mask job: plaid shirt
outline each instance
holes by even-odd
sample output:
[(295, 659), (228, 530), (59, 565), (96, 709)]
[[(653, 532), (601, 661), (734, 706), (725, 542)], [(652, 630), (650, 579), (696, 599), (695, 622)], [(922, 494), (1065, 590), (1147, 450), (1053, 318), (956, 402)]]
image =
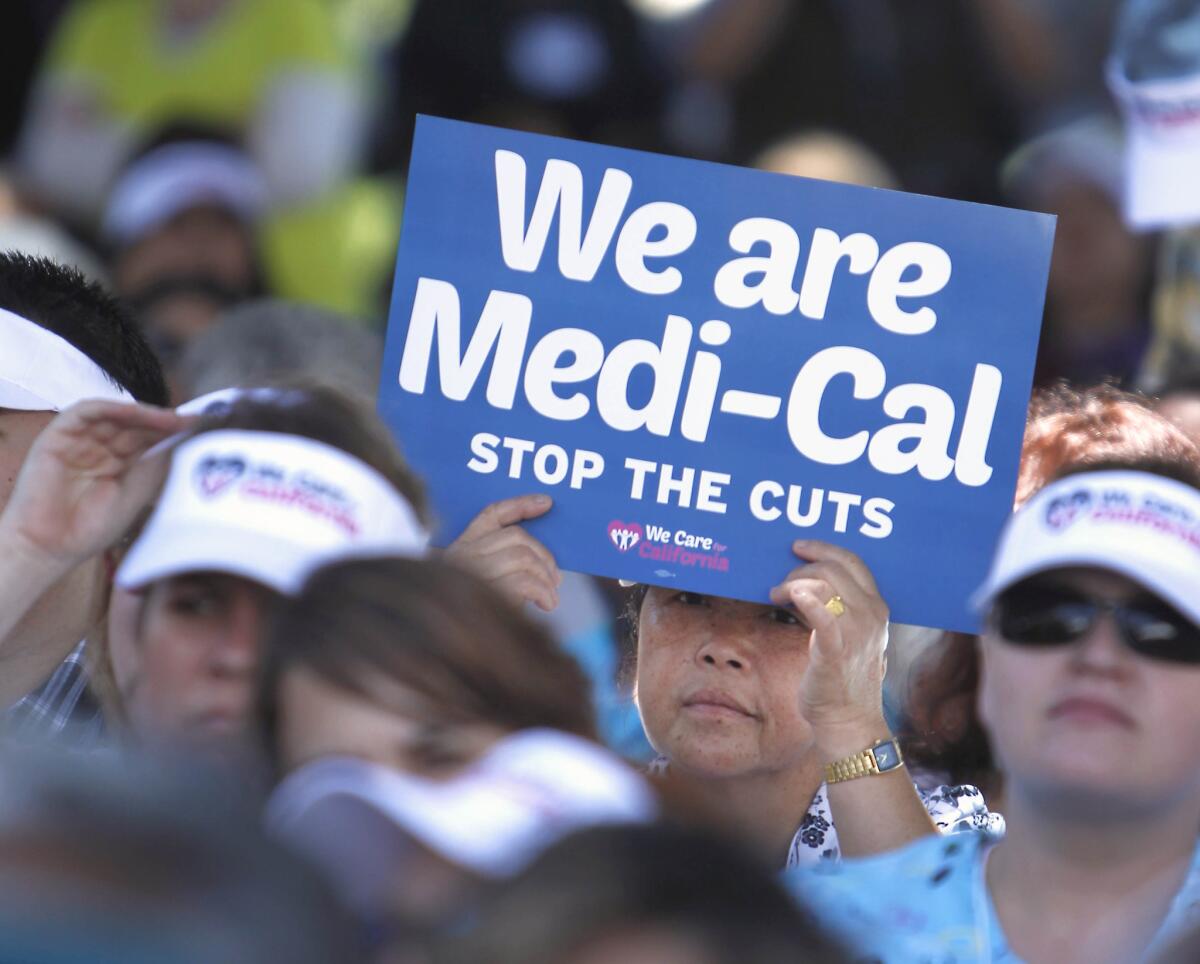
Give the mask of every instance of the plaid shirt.
[(79, 749), (87, 749), (100, 744), (104, 734), (104, 721), (98, 702), (88, 686), (88, 672), (85, 661), (86, 643), (85, 639), (79, 643), (41, 686), (22, 698), (1, 715), (0, 726), (8, 737), (20, 742), (49, 741), (68, 744)]

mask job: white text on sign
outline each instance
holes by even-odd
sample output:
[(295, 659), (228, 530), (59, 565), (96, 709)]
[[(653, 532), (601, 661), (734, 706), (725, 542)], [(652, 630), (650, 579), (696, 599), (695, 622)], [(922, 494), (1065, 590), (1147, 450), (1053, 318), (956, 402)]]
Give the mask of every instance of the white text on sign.
[[(722, 385), (721, 347), (731, 341), (732, 325), (717, 318), (699, 323), (669, 312), (658, 339), (632, 338), (607, 346), (596, 333), (579, 327), (556, 327), (530, 344), (534, 303), (525, 295), (493, 288), (465, 346), (461, 300), (449, 281), (421, 276), (417, 282), (398, 378), (401, 389), (418, 395), (427, 391), (436, 351), (437, 389), (448, 399), (462, 401), (483, 381), (486, 401), (495, 409), (512, 410), (519, 391), (535, 413), (556, 421), (578, 421), (593, 411), (612, 429), (705, 442), (716, 414), (771, 421), (782, 415), (790, 443), (803, 457), (824, 465), (846, 465), (865, 459), (877, 471), (895, 476), (913, 472), (932, 482), (952, 477), (965, 486), (983, 486), (992, 477), (987, 451), (1003, 379), (995, 365), (976, 364), (957, 439), (958, 413), (951, 395), (938, 386), (916, 382), (890, 385), (880, 357), (863, 348), (835, 344), (814, 353), (800, 366), (785, 396)], [(501, 150), (494, 155), (502, 257), (511, 270), (531, 273), (539, 267), (557, 214), (558, 272), (574, 281), (591, 282), (615, 240), (615, 267), (624, 284), (644, 294), (667, 295), (679, 289), (684, 279), (677, 266), (649, 267), (646, 260), (678, 256), (695, 242), (696, 218), (684, 205), (654, 201), (625, 214), (634, 183), (628, 173), (609, 167), (585, 225), (582, 172), (574, 163), (549, 159), (526, 222), (526, 164), (519, 154)], [(949, 282), (953, 265), (942, 247), (908, 240), (881, 252), (876, 239), (862, 231), (842, 237), (827, 228), (814, 228), (800, 284), (793, 283), (801, 258), (801, 239), (791, 226), (770, 218), (746, 218), (730, 230), (729, 248), (742, 255), (722, 265), (712, 285), (719, 302), (737, 310), (760, 305), (773, 314), (823, 319), (839, 272), (869, 276), (865, 305), (873, 321), (892, 334), (915, 337), (931, 331), (939, 320), (928, 304), (903, 309), (898, 300), (933, 296)], [(821, 412), (847, 398), (833, 399), (830, 385), (847, 375), (854, 401), (876, 402), (890, 424), (834, 436), (822, 428)], [(573, 487), (587, 477), (588, 466), (567, 465), (565, 453), (533, 454), (542, 460), (540, 475), (571, 474)], [(649, 370), (652, 387), (648, 399), (636, 406), (629, 401), (629, 383), (638, 369)], [(765, 244), (769, 254), (750, 256), (750, 251)]]

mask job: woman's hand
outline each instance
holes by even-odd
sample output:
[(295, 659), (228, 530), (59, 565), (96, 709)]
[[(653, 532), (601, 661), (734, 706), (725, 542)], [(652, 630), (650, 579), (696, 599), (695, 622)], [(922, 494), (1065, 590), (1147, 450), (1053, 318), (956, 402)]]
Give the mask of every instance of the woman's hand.
[(551, 508), (552, 501), (549, 496), (537, 494), (515, 497), (490, 504), (477, 515), (458, 538), (445, 549), (445, 558), (475, 572), (518, 603), (529, 601), (548, 613), (557, 606), (559, 585), (562, 578), (554, 557), (542, 543), (527, 533), (518, 523), (541, 516)]
[(60, 575), (118, 541), (162, 484), (170, 453), (142, 458), (152, 446), (187, 425), (187, 420), (168, 410), (143, 405), (95, 400), (78, 403), (56, 416), (39, 435), (27, 455), (0, 520), (0, 546), (29, 564)]
[[(809, 663), (801, 685), (801, 710), (813, 729), (815, 743), (823, 758), (828, 761), (859, 751), (888, 735), (882, 709), (882, 683), (886, 665), (885, 653), (888, 635), (888, 610), (865, 563), (850, 550), (819, 541), (799, 540), (792, 546), (795, 554), (808, 562), (792, 571), (771, 593), (772, 603), (791, 607), (812, 629)], [(827, 605), (837, 596), (845, 610), (836, 616), (836, 607)]]

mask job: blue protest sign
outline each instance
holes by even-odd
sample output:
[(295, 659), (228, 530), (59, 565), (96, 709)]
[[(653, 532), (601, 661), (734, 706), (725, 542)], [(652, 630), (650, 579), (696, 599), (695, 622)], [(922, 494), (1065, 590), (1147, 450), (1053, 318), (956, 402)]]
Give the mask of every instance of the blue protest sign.
[(383, 369), (379, 409), (429, 487), (445, 544), (489, 501), (538, 490), (554, 496), (554, 509), (528, 526), (565, 568), (759, 601), (795, 564), (792, 540), (811, 537), (846, 545), (867, 560), (897, 621), (968, 630), (977, 625), (966, 600), (985, 576), (996, 535), (1010, 512), (1053, 236), (1053, 219), (1043, 215), (783, 176), (424, 117), (417, 124)]

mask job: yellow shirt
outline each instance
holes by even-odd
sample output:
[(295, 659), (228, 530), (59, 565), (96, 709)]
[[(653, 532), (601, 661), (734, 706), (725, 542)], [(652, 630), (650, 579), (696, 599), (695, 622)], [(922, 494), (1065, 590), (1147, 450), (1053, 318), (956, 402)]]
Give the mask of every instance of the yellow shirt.
[(352, 62), (327, 0), (229, 0), (224, 9), (188, 33), (173, 36), (164, 12), (165, 0), (82, 0), (66, 16), (54, 40), (47, 65), (48, 71), (92, 89), (99, 108), (143, 130), (181, 118), (243, 128), (274, 78), (295, 71), (352, 71)]

